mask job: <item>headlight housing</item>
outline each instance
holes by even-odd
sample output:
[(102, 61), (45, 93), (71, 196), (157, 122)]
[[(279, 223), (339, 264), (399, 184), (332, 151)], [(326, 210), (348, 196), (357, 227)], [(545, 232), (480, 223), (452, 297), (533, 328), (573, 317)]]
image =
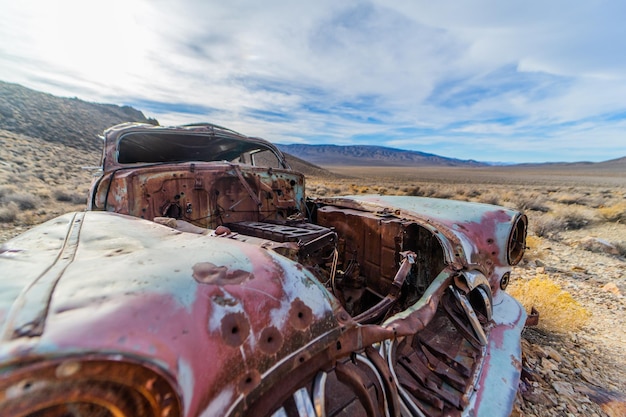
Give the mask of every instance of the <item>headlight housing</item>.
[(108, 360), (85, 360), (81, 358), (41, 362), (17, 368), (1, 374), (0, 393), (0, 415), (19, 417), (39, 417), (76, 416), (127, 417), (136, 416), (159, 417), (180, 417), (180, 406), (178, 396), (165, 378), (154, 371), (138, 364)]
[(526, 215), (519, 215), (514, 221), (512, 229), (508, 239), (507, 250), (507, 260), (510, 265), (515, 265), (520, 262), (524, 254), (526, 245), (527, 225), (528, 221)]

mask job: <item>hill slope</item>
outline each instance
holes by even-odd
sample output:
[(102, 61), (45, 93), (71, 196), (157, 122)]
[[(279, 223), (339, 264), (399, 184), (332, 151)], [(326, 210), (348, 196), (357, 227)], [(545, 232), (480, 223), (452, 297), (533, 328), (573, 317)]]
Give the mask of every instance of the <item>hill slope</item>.
[[(138, 122), (158, 124), (156, 120), (146, 118), (142, 112), (131, 107), (86, 102), (76, 98), (63, 98), (40, 92), (15, 84), (0, 81), (0, 131), (4, 130), (3, 139), (15, 142), (20, 135), (24, 135), (19, 143), (30, 140), (34, 146), (42, 147), (40, 140), (59, 145), (58, 149), (69, 147), (93, 153), (93, 165), (99, 159), (103, 143), (96, 137), (107, 128), (123, 122)], [(286, 158), (292, 168), (309, 176), (331, 177), (335, 175), (324, 169), (287, 153)], [(23, 157), (28, 159), (27, 148), (20, 147), (24, 153)], [(19, 135), (12, 137), (11, 133)]]
[(280, 149), (290, 154), (294, 155), (311, 163), (324, 166), (458, 166), (462, 167), (477, 166), (485, 166), (486, 164), (474, 161), (449, 158), (427, 153), (378, 146), (356, 145), (350, 146), (290, 144), (292, 145), (279, 145)]
[(86, 102), (75, 98), (63, 98), (40, 92), (15, 84), (0, 81), (0, 129), (81, 149), (100, 152), (103, 144), (97, 137), (108, 127), (124, 122), (130, 121), (152, 123), (157, 121), (146, 118), (142, 112), (130, 107)]

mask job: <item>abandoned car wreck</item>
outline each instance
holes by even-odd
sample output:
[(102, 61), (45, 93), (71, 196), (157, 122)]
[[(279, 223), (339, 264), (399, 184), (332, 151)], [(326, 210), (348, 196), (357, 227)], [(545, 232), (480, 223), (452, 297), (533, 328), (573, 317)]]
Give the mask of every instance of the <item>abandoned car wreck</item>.
[(6, 242), (0, 255), (0, 416), (317, 416), (509, 416), (513, 404), (521, 369), (520, 335), (527, 314), (505, 291), (512, 267), (522, 259), (525, 243), (527, 218), (517, 211), (483, 204), (405, 196), (349, 196), (306, 199), (304, 175), (290, 169), (280, 151), (271, 143), (210, 124), (169, 127), (125, 123), (105, 131), (101, 173), (91, 186), (87, 211), (65, 214)]

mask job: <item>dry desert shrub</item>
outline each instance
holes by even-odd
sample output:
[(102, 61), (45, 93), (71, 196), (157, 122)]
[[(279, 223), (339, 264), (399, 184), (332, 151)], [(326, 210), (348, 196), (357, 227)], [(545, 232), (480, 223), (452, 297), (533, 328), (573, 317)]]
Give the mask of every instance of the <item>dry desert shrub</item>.
[(435, 191), (430, 197), (442, 199), (460, 199), (452, 190), (444, 189), (440, 189), (436, 191)]
[(528, 281), (516, 281), (512, 283), (507, 291), (523, 305), (527, 312), (531, 311), (532, 307), (536, 308), (539, 313), (539, 327), (545, 330), (559, 332), (572, 332), (581, 329), (589, 320), (591, 313), (572, 297), (570, 293), (561, 289), (559, 285), (553, 281), (545, 274), (539, 274)]
[(419, 185), (414, 187), (405, 187), (402, 191), (406, 194), (404, 195), (413, 196), (424, 196), (424, 192)]
[(566, 230), (578, 230), (583, 228), (587, 226), (593, 222), (593, 218), (588, 215), (582, 210), (578, 208), (569, 208), (564, 210), (557, 214), (558, 216), (563, 222), (565, 226)]
[(521, 194), (515, 197), (513, 202), (518, 210), (523, 211), (528, 211), (530, 210), (545, 213), (550, 210), (545, 204), (545, 197), (533, 193), (531, 194)]
[(56, 201), (63, 202), (68, 202), (74, 204), (80, 204), (85, 203), (87, 198), (85, 194), (76, 192), (70, 192), (60, 189), (56, 189), (53, 194)]
[(587, 197), (585, 194), (561, 194), (557, 195), (552, 200), (560, 204), (571, 205), (575, 205), (573, 204), (582, 205), (586, 205)]
[(0, 223), (9, 223), (14, 222), (17, 218), (19, 212), (19, 208), (15, 202), (11, 202), (4, 206), (0, 206)]
[(482, 192), (478, 190), (474, 189), (471, 189), (471, 190), (465, 192), (464, 195), (469, 198), (476, 198), (482, 196)]
[(29, 210), (37, 208), (40, 202), (38, 198), (30, 193), (16, 192), (6, 193), (0, 197), (0, 204), (5, 205), (11, 203), (15, 203), (20, 210)]
[(597, 210), (601, 218), (609, 222), (622, 222), (626, 221), (626, 202), (619, 202), (619, 203), (606, 207), (602, 207)]
[(0, 186), (0, 199), (2, 199), (6, 196), (10, 194), (14, 194), (16, 191), (16, 189), (14, 187), (10, 186)]
[(403, 190), (406, 195), (413, 196), (427, 197), (436, 198), (447, 199), (452, 198), (456, 196), (456, 194), (453, 190), (441, 187), (425, 186), (415, 186), (411, 187), (405, 187)]
[(501, 205), (500, 200), (500, 195), (496, 193), (490, 192), (492, 193), (487, 193), (481, 194), (479, 198), (478, 199), (479, 202), (486, 204), (497, 205)]
[(543, 238), (554, 239), (558, 237), (558, 232), (565, 230), (565, 224), (562, 219), (556, 218), (550, 215), (546, 215), (544, 216), (539, 216), (533, 219), (530, 223), (530, 230), (538, 237)]

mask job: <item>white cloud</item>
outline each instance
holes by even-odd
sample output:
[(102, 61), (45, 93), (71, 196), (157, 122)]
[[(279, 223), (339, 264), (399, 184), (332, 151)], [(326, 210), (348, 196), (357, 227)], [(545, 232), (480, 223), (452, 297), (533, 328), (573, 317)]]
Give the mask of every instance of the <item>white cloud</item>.
[[(454, 1), (321, 1), (303, 3), (284, 0), (219, 2), (215, 1), (114, 0), (95, 2), (60, 0), (53, 2), (0, 0), (0, 79), (61, 95), (121, 104), (133, 104), (166, 124), (208, 120), (250, 134), (282, 142), (319, 142), (350, 143), (355, 140), (368, 140), (437, 153), (438, 149), (454, 157), (481, 153), (480, 147), (488, 147), (496, 160), (512, 160), (520, 155), (511, 144), (535, 148), (539, 159), (543, 148), (547, 159), (578, 159), (593, 144), (586, 135), (604, 138), (594, 158), (607, 159), (624, 150), (620, 131), (626, 111), (626, 52), (623, 44), (626, 28), (620, 20), (626, 7), (618, 0), (576, 3), (562, 1), (510, 3), (492, 0)], [(564, 142), (570, 147), (555, 151)]]

